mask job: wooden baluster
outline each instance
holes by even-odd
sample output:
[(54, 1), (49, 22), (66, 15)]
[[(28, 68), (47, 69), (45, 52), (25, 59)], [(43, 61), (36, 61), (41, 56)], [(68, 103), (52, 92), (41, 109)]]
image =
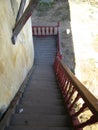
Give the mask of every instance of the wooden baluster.
[(60, 66), (58, 62), (57, 61), (56, 59), (57, 68), (56, 73), (58, 78), (59, 66), (60, 68)]
[(46, 35), (49, 35), (48, 28), (47, 26), (46, 29)]
[(48, 34), (46, 35), (50, 35), (50, 28), (48, 26)]
[(64, 73), (64, 80), (62, 86), (63, 88), (62, 93), (65, 98), (65, 90), (67, 79)]
[(61, 75), (60, 80), (61, 78), (61, 83), (60, 84), (63, 89), (63, 75), (64, 75), (62, 67), (61, 68)]
[(54, 35), (57, 35), (57, 27), (54, 27)]
[(34, 35), (35, 35), (39, 34), (37, 33), (37, 29), (38, 28), (34, 27)]
[(98, 117), (96, 115), (92, 115), (91, 118), (84, 122), (80, 124), (76, 124), (75, 127), (78, 128), (82, 128), (88, 125), (94, 124), (94, 123), (98, 122)]
[(61, 81), (62, 79), (62, 75), (61, 66), (58, 68), (60, 68), (59, 71), (59, 85), (62, 91)]
[(69, 80), (67, 78), (64, 88), (63, 92), (64, 91), (63, 93), (65, 94), (63, 95), (65, 99), (66, 96), (67, 90), (69, 84)]
[(37, 32), (36, 30), (38, 36), (38, 28), (36, 26), (36, 28)]
[(71, 102), (69, 102), (71, 98), (75, 92), (76, 90), (74, 86), (73, 87), (71, 92), (68, 98), (66, 95), (65, 100), (66, 104), (69, 103)]
[(78, 110), (77, 112), (73, 114), (72, 112), (71, 116), (74, 117), (75, 117), (82, 113), (85, 109), (86, 107), (87, 109), (87, 106), (85, 102), (80, 109), (79, 108), (79, 112)]
[(42, 34), (44, 37), (45, 33), (45, 29), (46, 28), (42, 27)]
[(55, 27), (53, 27), (53, 35), (55, 35), (54, 30)]
[(63, 76), (63, 84), (62, 82), (63, 92), (64, 90), (66, 79), (66, 77), (64, 73)]
[(69, 105), (70, 112), (75, 103), (79, 100), (80, 97), (79, 92), (71, 105)]
[(69, 87), (66, 94), (66, 97), (68, 97), (70, 90), (72, 86), (71, 82), (69, 82)]
[(42, 35), (42, 27), (40, 27), (41, 37)]
[[(46, 35), (46, 28), (44, 26), (44, 35)], [(56, 61), (57, 63), (57, 60)]]

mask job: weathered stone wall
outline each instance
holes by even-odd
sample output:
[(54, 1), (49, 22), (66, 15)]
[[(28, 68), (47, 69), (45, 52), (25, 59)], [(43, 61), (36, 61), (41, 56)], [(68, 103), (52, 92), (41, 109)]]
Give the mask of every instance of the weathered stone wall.
[[(31, 23), (31, 19), (29, 19), (24, 27), (18, 36), (15, 45), (13, 45), (11, 40), (12, 34), (12, 30), (15, 24), (15, 21), (18, 9), (19, 9), (19, 5), (21, 0), (0, 0), (0, 113), (4, 111), (8, 106), (10, 102), (13, 98), (21, 85), (28, 72), (32, 66), (33, 64), (34, 54), (32, 40)], [(28, 4), (27, 2), (26, 5)]]

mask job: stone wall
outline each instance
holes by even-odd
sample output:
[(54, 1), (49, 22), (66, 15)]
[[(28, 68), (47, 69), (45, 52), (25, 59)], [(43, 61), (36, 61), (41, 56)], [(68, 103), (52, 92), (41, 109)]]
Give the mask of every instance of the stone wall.
[[(6, 110), (6, 109), (13, 98), (21, 85), (23, 81), (33, 64), (34, 54), (32, 40), (31, 19), (29, 19), (24, 27), (21, 31), (17, 38), (16, 43), (17, 44), (13, 45), (11, 40), (12, 34), (12, 29), (14, 28), (15, 22), (16, 17), (19, 6), (21, 0), (0, 0), (0, 113), (1, 113)], [(26, 6), (28, 3), (27, 1)]]

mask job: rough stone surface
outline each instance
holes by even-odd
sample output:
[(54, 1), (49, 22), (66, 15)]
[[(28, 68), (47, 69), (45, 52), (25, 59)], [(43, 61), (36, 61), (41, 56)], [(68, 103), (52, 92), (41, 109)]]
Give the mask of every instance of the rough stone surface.
[(50, 3), (50, 2), (54, 2), (54, 0), (41, 0), (41, 2)]

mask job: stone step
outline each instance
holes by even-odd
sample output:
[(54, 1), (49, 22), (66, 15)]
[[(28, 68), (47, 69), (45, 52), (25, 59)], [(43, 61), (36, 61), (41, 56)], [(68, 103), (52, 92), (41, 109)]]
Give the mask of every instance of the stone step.
[(36, 114), (36, 113), (42, 116), (43, 115), (63, 115), (67, 113), (67, 110), (62, 106), (57, 106), (43, 105), (38, 105), (34, 106), (33, 104), (29, 105), (18, 105), (16, 108), (16, 112), (15, 110), (16, 113), (29, 114)]
[[(36, 95), (35, 97), (31, 97), (31, 98), (27, 96), (28, 97), (24, 97), (20, 99), (22, 103), (23, 102), (27, 102), (27, 101), (31, 103), (37, 102), (38, 103), (43, 103), (43, 104), (48, 102), (50, 104), (56, 103), (60, 103), (60, 104), (65, 102), (61, 99), (63, 98), (55, 98), (47, 96), (45, 97), (46, 96), (38, 97), (36, 99)], [(40, 98), (41, 98), (41, 99), (40, 100)]]
[(53, 85), (49, 86), (49, 85), (44, 86), (42, 85), (35, 85), (27, 87), (26, 91), (24, 92), (29, 93), (27, 92), (32, 93), (33, 93), (33, 92), (37, 94), (38, 93), (39, 95), (40, 92), (45, 94), (46, 93), (51, 94), (54, 95), (52, 94), (56, 95), (57, 93), (57, 95), (61, 93), (59, 89), (59, 87), (58, 89), (56, 85), (55, 88)]
[(34, 80), (40, 81), (38, 83), (46, 81), (49, 82), (57, 82), (56, 78), (49, 77), (45, 77), (37, 76), (39, 77), (36, 76), (34, 77), (32, 77), (32, 81), (36, 81)]
[(33, 115), (33, 112), (32, 115), (30, 114), (31, 115), (27, 114), (15, 114), (13, 115), (11, 120), (10, 123), (12, 125), (16, 125), (14, 126), (19, 125), (23, 125), (27, 126), (26, 125), (34, 127), (59, 127), (70, 126), (70, 121), (68, 116), (66, 115), (67, 116), (63, 115), (41, 115), (43, 116), (37, 115)]
[[(39, 81), (35, 80), (37, 81), (32, 82), (34, 81), (29, 81), (27, 88), (27, 89), (31, 89), (27, 91), (29, 91), (34, 89), (35, 87), (38, 91), (38, 87), (40, 90), (41, 88), (43, 89), (48, 89), (51, 90), (49, 89), (53, 90), (55, 89), (55, 90), (59, 91), (60, 89), (60, 87), (54, 82), (55, 83), (52, 82), (49, 84), (45, 82), (46, 83), (43, 82), (39, 83)], [(38, 83), (37, 84), (37, 82), (38, 82)], [(46, 90), (46, 91), (47, 91), (48, 90)]]
[(41, 101), (37, 100), (39, 101), (35, 100), (37, 101), (32, 101), (32, 99), (30, 100), (29, 98), (28, 101), (23, 100), (25, 101), (20, 100), (19, 104), (24, 105), (28, 105), (33, 104), (35, 106), (39, 104), (40, 105), (45, 105), (58, 106), (64, 106), (64, 102), (62, 101), (57, 102), (59, 101), (50, 101), (52, 102), (45, 101)]
[(43, 86), (41, 85), (46, 86), (44, 85), (53, 86), (51, 87), (55, 86), (58, 87), (58, 83), (55, 81), (48, 81), (44, 80), (44, 81), (36, 79), (33, 81), (32, 80), (32, 78), (30, 79), (31, 81), (28, 83), (33, 86), (34, 85), (38, 85), (39, 87), (39, 85)]
[[(45, 65), (49, 64), (54, 63), (54, 59), (52, 60), (47, 60), (47, 61), (44, 59), (42, 59), (38, 60), (40, 59), (34, 61), (36, 62), (34, 63), (39, 64)], [(45, 61), (42, 61), (43, 60)]]
[(47, 82), (43, 83), (43, 81), (41, 84), (37, 84), (37, 81), (32, 82), (34, 81), (29, 81), (29, 83), (27, 85), (27, 89), (44, 89), (50, 91), (48, 90), (53, 91), (59, 91), (60, 89), (60, 88), (57, 83), (53, 82), (55, 83), (51, 82), (51, 84), (45, 83)]
[[(28, 92), (21, 97), (25, 100), (27, 99), (33, 99), (33, 98), (36, 98), (38, 99), (41, 98), (43, 99), (46, 98), (47, 100), (52, 100), (53, 99), (54, 100), (54, 99), (61, 99), (62, 101), (63, 97), (60, 94), (54, 93), (53, 92), (50, 93), (50, 92), (47, 91), (46, 93), (45, 91), (41, 92), (41, 93), (39, 92), (39, 93), (34, 93), (35, 91), (32, 91), (32, 93), (31, 92)], [(40, 93), (40, 97), (39, 97), (39, 93)], [(45, 92), (45, 93), (44, 92)]]
[(24, 126), (13, 126), (7, 127), (3, 130), (74, 130), (70, 127), (41, 127), (37, 128), (39, 127), (26, 126), (22, 125)]
[(41, 96), (33, 98), (32, 99), (26, 98), (21, 98), (20, 100), (20, 104), (22, 102), (23, 103), (27, 103), (25, 102), (29, 103), (34, 104), (32, 103), (44, 104), (48, 103), (52, 105), (53, 104), (60, 104), (58, 105), (63, 104), (64, 104), (64, 101), (61, 99), (55, 99), (51, 98), (49, 99), (46, 97), (39, 97)]
[(46, 80), (50, 79), (55, 80), (56, 78), (56, 76), (48, 72), (49, 73), (46, 73), (42, 72), (41, 76), (40, 73), (36, 73), (36, 71), (32, 77), (33, 80), (36, 76), (37, 79), (46, 79)]
[[(33, 98), (39, 99), (39, 97), (43, 99), (43, 98), (47, 98), (48, 101), (50, 99), (51, 100), (51, 97), (52, 99), (63, 99), (63, 97), (62, 97), (61, 92), (57, 90), (53, 90), (51, 89), (51, 92), (50, 89), (41, 89), (40, 88), (36, 90), (35, 88), (33, 89), (33, 88), (28, 88), (28, 90), (26, 91), (26, 88), (24, 94), (22, 95), (22, 98), (26, 99), (25, 98), (32, 99)], [(39, 96), (39, 95), (41, 95)], [(37, 91), (38, 90), (38, 91)]]

